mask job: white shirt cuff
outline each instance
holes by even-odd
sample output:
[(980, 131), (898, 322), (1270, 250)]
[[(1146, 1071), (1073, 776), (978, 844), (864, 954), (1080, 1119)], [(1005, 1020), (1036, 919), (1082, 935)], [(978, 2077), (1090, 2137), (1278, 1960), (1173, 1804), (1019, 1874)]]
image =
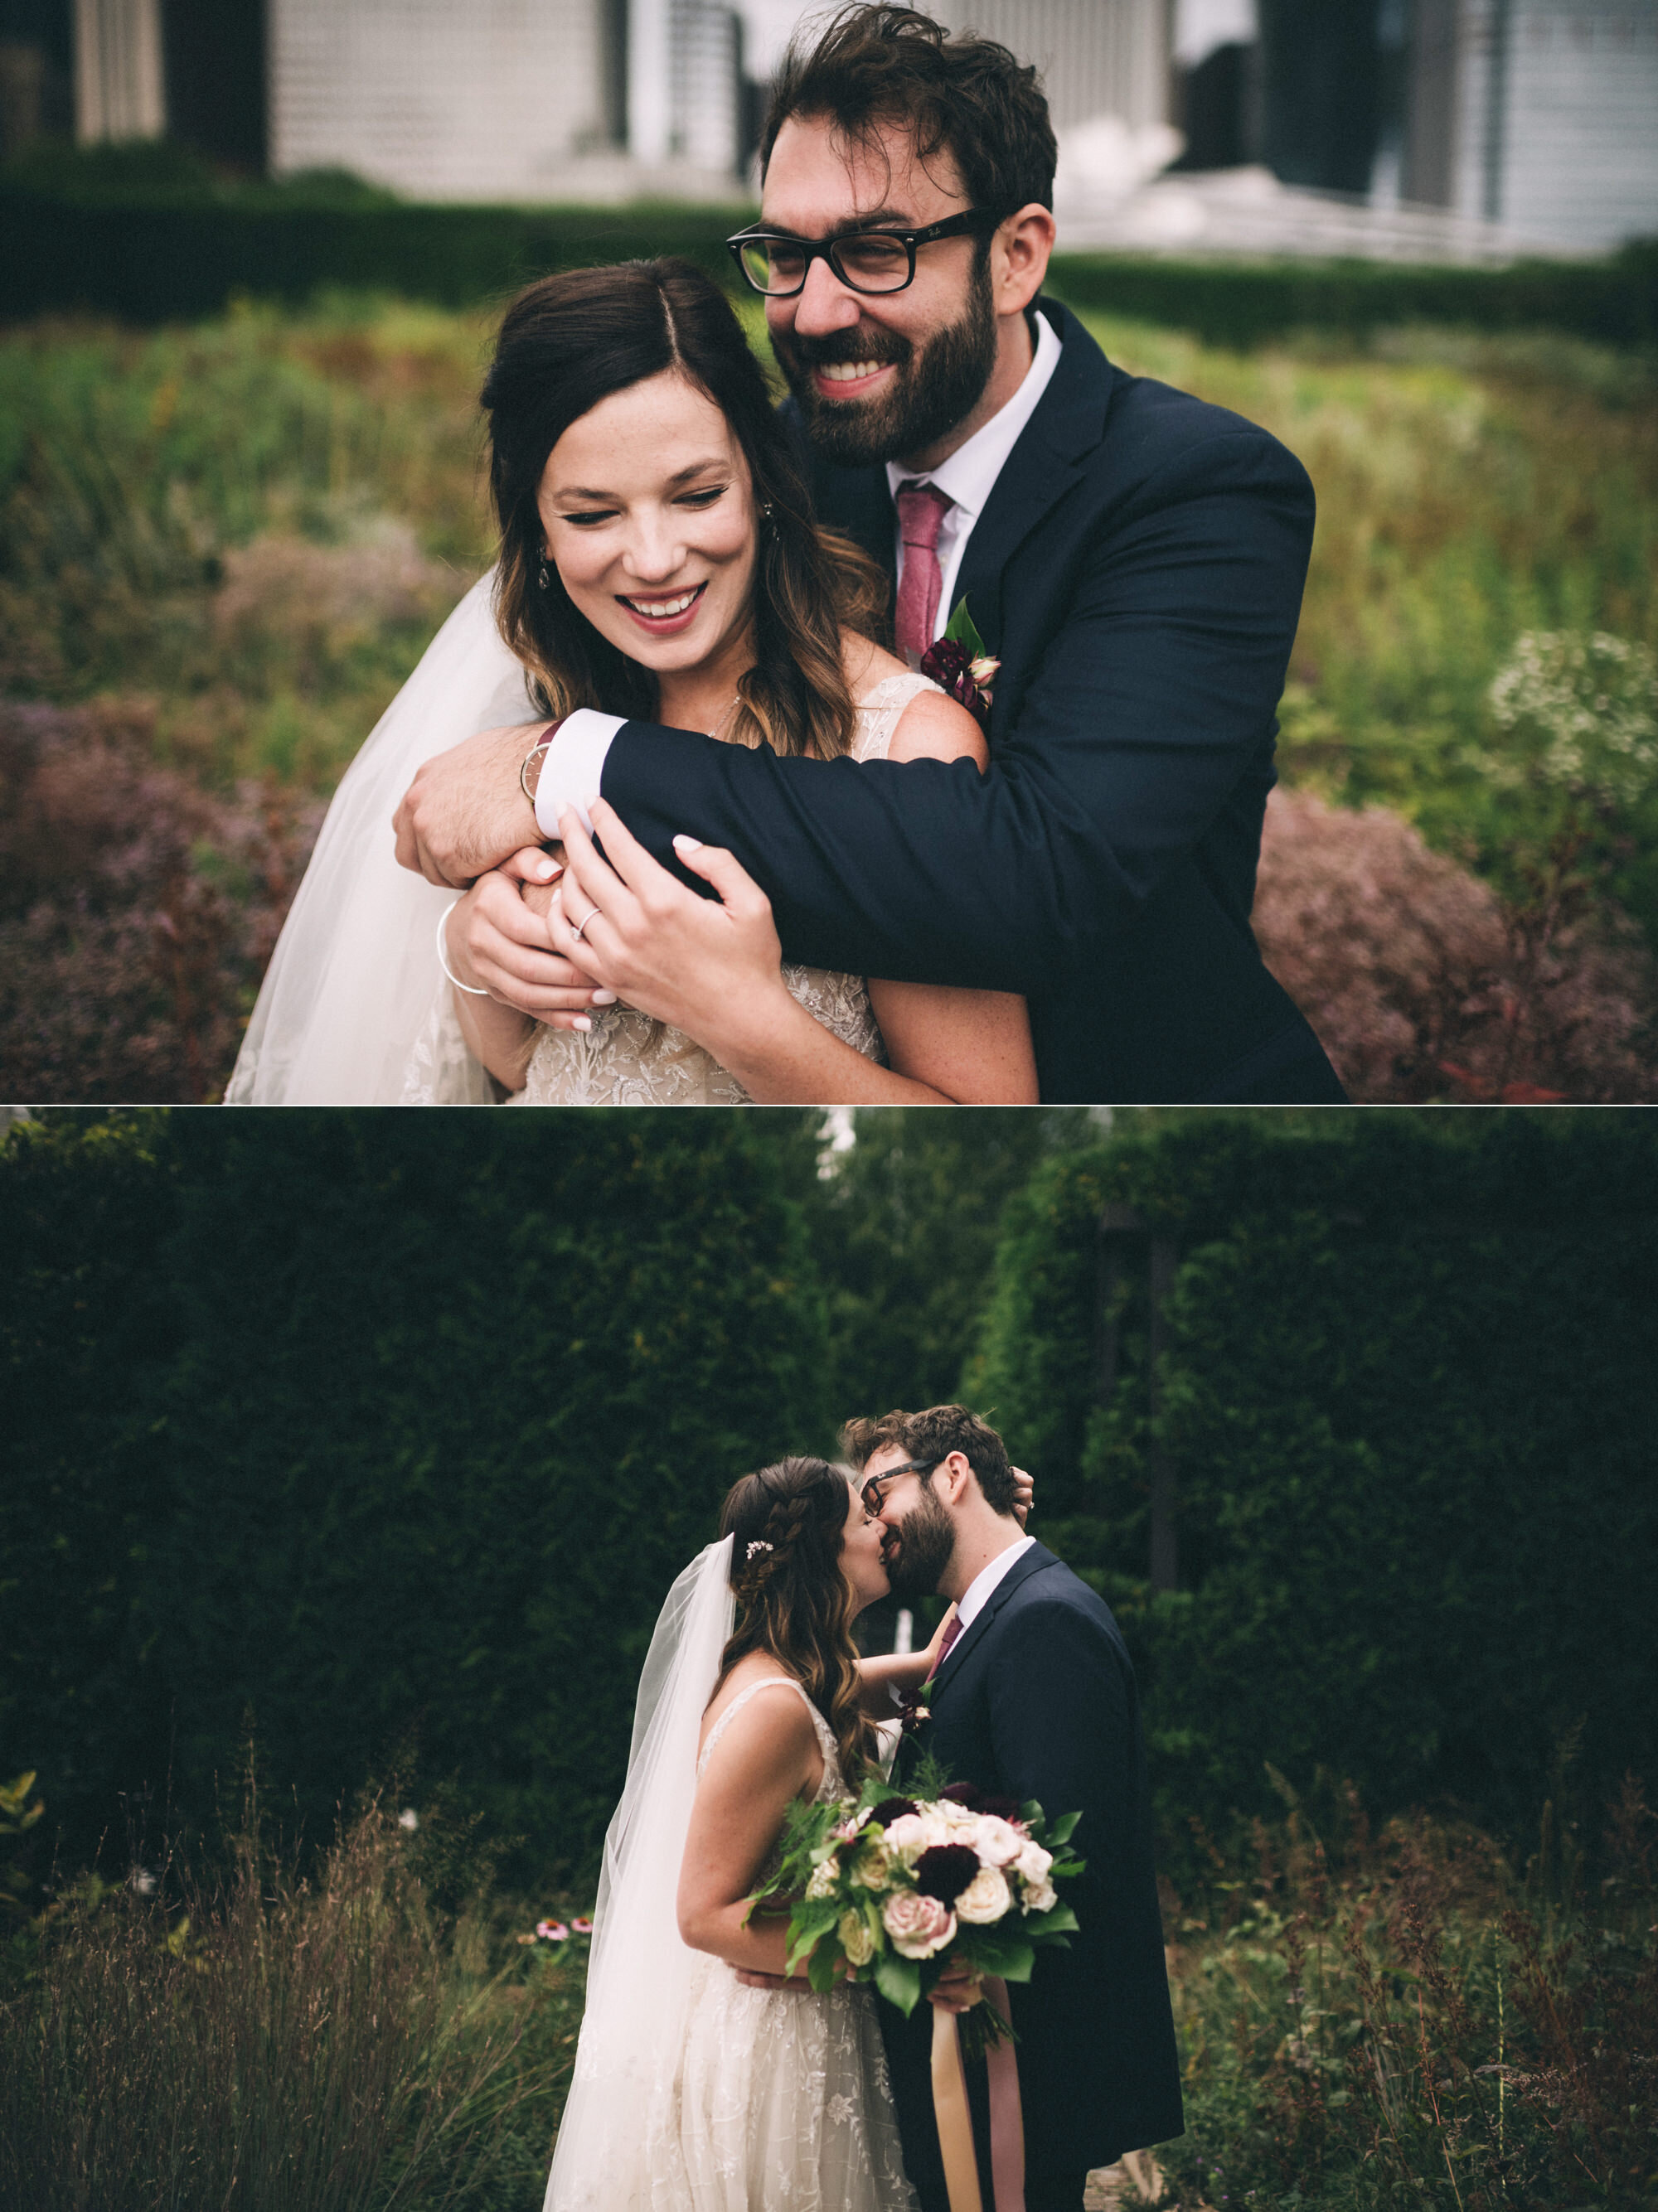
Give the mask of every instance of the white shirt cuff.
[(572, 807), (590, 835), (594, 827), (588, 811), (588, 801), (600, 792), (603, 770), (609, 748), (625, 718), (593, 709), (577, 709), (565, 720), (549, 746), (536, 787), (535, 816), (544, 838), (557, 840), (559, 808), (565, 804)]

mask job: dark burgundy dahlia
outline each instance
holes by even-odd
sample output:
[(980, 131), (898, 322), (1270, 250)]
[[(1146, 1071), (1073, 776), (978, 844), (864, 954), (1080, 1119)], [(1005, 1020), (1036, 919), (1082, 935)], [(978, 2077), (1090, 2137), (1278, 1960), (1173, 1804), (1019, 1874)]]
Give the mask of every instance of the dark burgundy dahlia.
[(935, 1845), (921, 1854), (915, 1865), (916, 1887), (920, 1893), (950, 1905), (969, 1886), (979, 1871), (978, 1854), (971, 1847), (960, 1844)]

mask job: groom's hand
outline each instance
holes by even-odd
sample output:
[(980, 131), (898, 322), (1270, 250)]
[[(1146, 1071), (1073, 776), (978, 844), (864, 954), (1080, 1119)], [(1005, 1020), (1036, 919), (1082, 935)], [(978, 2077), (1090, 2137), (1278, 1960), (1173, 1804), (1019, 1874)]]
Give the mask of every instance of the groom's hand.
[(397, 862), (438, 884), (463, 889), (515, 852), (539, 842), (540, 832), (519, 774), (543, 724), (488, 730), (430, 759), (418, 770), (393, 817)]

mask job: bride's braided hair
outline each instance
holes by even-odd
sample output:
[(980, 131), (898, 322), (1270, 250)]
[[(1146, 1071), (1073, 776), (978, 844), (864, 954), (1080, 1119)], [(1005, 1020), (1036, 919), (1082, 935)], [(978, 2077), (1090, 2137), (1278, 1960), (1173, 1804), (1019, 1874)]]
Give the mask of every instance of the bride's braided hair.
[(855, 1788), (875, 1747), (874, 1728), (861, 1710), (852, 1624), (856, 1613), (853, 1594), (840, 1565), (841, 1543), (854, 1503), (846, 1472), (821, 1459), (792, 1456), (741, 1479), (726, 1497), (720, 1532), (733, 1536), (732, 1583), (737, 1607), (734, 1632), (722, 1654), (718, 1687), (740, 1660), (753, 1650), (765, 1650), (802, 1683), (835, 1735), (843, 1775)]

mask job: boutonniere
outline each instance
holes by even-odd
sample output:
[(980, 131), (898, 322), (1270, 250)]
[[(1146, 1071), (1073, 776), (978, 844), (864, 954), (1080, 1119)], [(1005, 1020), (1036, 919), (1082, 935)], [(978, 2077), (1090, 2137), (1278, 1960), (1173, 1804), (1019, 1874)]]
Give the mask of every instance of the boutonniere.
[(942, 637), (928, 648), (919, 662), (920, 672), (938, 684), (944, 691), (972, 711), (984, 726), (987, 726), (992, 700), (994, 682), (1000, 667), (999, 659), (990, 656), (969, 612), (965, 597), (957, 604)]
[(903, 1735), (909, 1735), (915, 1734), (922, 1723), (930, 1719), (930, 1699), (936, 1686), (936, 1678), (930, 1678), (912, 1693), (899, 1693), (899, 1705)]

